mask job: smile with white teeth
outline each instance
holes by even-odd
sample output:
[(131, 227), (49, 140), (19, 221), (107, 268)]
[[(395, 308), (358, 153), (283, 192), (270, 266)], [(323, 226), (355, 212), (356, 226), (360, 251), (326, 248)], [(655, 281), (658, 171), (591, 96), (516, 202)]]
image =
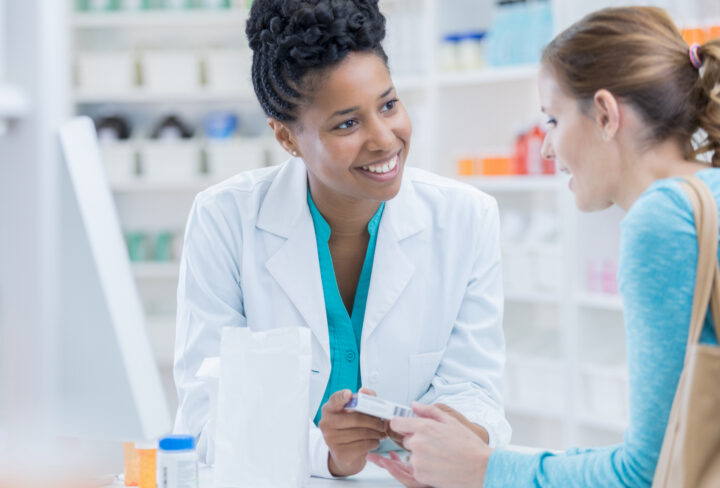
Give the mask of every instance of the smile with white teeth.
[(397, 166), (398, 162), (398, 154), (388, 161), (383, 163), (379, 163), (362, 167), (363, 170), (371, 172), (380, 174), (387, 173), (392, 170)]

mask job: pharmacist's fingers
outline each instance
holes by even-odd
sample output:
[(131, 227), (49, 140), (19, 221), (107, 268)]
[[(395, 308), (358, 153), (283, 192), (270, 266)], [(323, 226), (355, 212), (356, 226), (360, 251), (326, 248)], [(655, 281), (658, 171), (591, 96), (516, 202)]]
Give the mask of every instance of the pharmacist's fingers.
[(371, 429), (359, 428), (354, 429), (348, 429), (336, 430), (328, 433), (328, 439), (332, 442), (339, 445), (350, 444), (357, 441), (366, 440), (382, 440), (388, 436), (386, 434)]
[(346, 404), (351, 400), (352, 392), (348, 389), (338, 391), (331, 395), (327, 402), (323, 405), (322, 410), (323, 417), (327, 413), (337, 413), (342, 412)]

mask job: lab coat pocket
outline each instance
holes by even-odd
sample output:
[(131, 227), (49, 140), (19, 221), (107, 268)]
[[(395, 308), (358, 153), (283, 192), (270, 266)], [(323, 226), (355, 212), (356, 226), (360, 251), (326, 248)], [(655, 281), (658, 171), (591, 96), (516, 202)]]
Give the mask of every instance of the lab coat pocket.
[(408, 395), (407, 404), (417, 400), (428, 391), (429, 387), (445, 351), (440, 351), (409, 355), (408, 373)]

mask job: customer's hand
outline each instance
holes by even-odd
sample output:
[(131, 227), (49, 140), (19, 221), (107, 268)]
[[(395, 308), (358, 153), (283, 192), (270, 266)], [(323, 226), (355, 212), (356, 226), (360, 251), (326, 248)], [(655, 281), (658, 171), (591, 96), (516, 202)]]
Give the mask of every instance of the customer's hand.
[[(472, 429), (467, 427), (453, 415), (434, 405), (429, 406), (413, 403), (413, 409), (420, 418), (396, 418), (391, 421), (392, 429), (405, 437), (404, 445), (411, 453), (409, 465), (404, 465), (395, 458), (390, 471), (398, 480), (411, 487), (427, 485), (443, 488), (474, 488), (483, 486), (487, 466), (492, 449)], [(371, 461), (378, 461), (374, 456), (370, 456)], [(417, 485), (407, 484), (409, 482), (418, 483)]]
[[(471, 422), (462, 414), (446, 404), (439, 403), (435, 405), (441, 410), (449, 414), (460, 422), (466, 427), (471, 430), (482, 439), (485, 443), (489, 443), (489, 435), (485, 429), (477, 424)], [(393, 430), (388, 420), (387, 423), (387, 434), (393, 441), (401, 447), (405, 449), (404, 442), (405, 436)]]
[(441, 410), (449, 414), (457, 420), (466, 427), (471, 430), (483, 440), (487, 444), (489, 441), (489, 435), (487, 431), (482, 427), (475, 423), (471, 422), (462, 414), (456, 410), (445, 404), (439, 403), (435, 405)]
[(429, 486), (419, 482), (414, 478), (412, 466), (401, 458), (396, 452), (391, 451), (388, 459), (379, 454), (373, 453), (368, 454), (367, 460), (387, 470), (394, 478), (402, 483), (406, 488), (430, 488)]
[[(365, 466), (368, 452), (378, 447), (381, 440), (387, 437), (384, 420), (359, 413), (346, 411), (344, 407), (351, 398), (351, 390), (342, 390), (333, 394), (322, 408), (322, 416), (318, 426), (322, 432), (330, 451), (328, 465), (331, 474), (335, 476), (348, 476), (360, 472)], [(362, 389), (361, 392), (376, 396), (372, 390)]]

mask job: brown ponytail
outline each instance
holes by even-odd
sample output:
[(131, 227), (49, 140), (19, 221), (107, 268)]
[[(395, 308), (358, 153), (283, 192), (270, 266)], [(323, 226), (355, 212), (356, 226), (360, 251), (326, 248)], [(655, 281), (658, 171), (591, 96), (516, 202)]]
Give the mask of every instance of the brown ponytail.
[(702, 63), (701, 75), (698, 82), (698, 125), (707, 135), (706, 139), (699, 144), (697, 150), (693, 151), (694, 155), (714, 151), (712, 158), (712, 165), (720, 168), (720, 38), (706, 43), (698, 49), (698, 54)]
[[(552, 71), (558, 82), (565, 91), (588, 106), (599, 89), (607, 89), (622, 101), (632, 104), (642, 115), (648, 127), (646, 142), (651, 144), (671, 139), (677, 140), (684, 147), (686, 158), (691, 159), (708, 151), (715, 151), (712, 160), (713, 166), (720, 166), (720, 40), (708, 42), (697, 51), (703, 65), (701, 72), (692, 65), (689, 54), (689, 47), (673, 22), (664, 10), (653, 7), (606, 8), (590, 14), (557, 36), (543, 51), (542, 63)], [(707, 134), (707, 138), (693, 145), (693, 138), (700, 128)]]

